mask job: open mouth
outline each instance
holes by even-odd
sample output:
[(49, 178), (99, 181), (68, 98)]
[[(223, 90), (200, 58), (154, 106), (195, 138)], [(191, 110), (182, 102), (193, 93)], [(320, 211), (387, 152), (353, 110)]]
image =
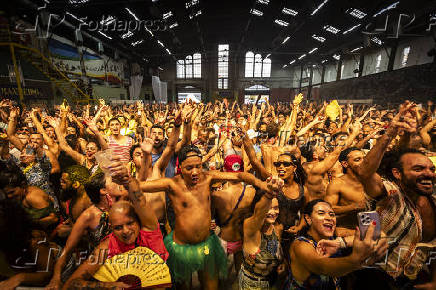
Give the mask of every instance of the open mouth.
[(197, 176), (193, 176), (192, 179), (193, 184), (194, 183), (198, 183), (199, 179), (199, 177)]
[(286, 172), (284, 171), (286, 170), (278, 170), (278, 175), (280, 176), (284, 176)]
[(325, 229), (329, 231), (333, 231), (333, 224), (327, 223), (328, 224), (323, 224), (323, 226)]
[(276, 214), (268, 214), (267, 213), (266, 218), (271, 219), (275, 219), (279, 216)]
[(421, 179), (423, 180), (419, 180), (417, 183), (417, 184), (426, 188), (432, 188), (433, 186), (433, 181), (430, 179)]

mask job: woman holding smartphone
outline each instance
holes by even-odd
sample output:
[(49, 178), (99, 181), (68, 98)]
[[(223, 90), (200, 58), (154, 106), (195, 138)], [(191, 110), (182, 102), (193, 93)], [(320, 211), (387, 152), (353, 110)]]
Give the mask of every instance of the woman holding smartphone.
[[(357, 228), (354, 236), (335, 239), (336, 221), (335, 214), (330, 204), (319, 198), (308, 203), (304, 210), (304, 216), (307, 226), (300, 231), (298, 236), (291, 246), (290, 251), (290, 277), (286, 289), (340, 289), (337, 277), (343, 276), (353, 271), (361, 269), (364, 266), (370, 265), (380, 259), (386, 254), (387, 248), (387, 243), (386, 239), (373, 240), (376, 223), (374, 220), (369, 227), (363, 240), (360, 239), (360, 230)], [(352, 253), (342, 258), (339, 248), (352, 247)]]

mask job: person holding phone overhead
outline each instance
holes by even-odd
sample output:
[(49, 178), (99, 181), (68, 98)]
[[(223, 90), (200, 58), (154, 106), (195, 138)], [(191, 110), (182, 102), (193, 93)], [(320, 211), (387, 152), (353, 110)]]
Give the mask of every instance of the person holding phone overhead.
[[(286, 289), (340, 289), (339, 278), (349, 273), (370, 265), (385, 256), (387, 249), (387, 244), (386, 239), (373, 240), (376, 225), (375, 220), (370, 224), (363, 239), (360, 238), (360, 230), (357, 228), (354, 236), (335, 239), (336, 221), (336, 217), (331, 205), (327, 202), (321, 199), (316, 199), (307, 203), (303, 212), (306, 225), (299, 233), (299, 235), (290, 247), (290, 275)], [(343, 257), (340, 248), (344, 248), (348, 246), (352, 247), (352, 254)]]

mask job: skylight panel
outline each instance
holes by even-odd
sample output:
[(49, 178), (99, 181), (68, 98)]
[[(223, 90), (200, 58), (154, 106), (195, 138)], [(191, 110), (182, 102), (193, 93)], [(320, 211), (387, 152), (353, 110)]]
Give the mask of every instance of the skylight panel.
[(287, 8), (283, 8), (282, 11), (282, 13), (293, 16), (295, 16), (299, 13), (298, 12), (292, 9)]
[(122, 35), (121, 36), (122, 39), (125, 39), (130, 37), (134, 35), (133, 34), (131, 31), (128, 31), (128, 32)]
[(168, 27), (171, 29), (172, 29), (178, 26), (178, 23), (176, 22), (172, 24)]
[(316, 48), (314, 48), (307, 53), (311, 54), (319, 49), (318, 48), (317, 46)]
[(139, 44), (140, 44), (144, 41), (143, 40), (140, 40), (136, 41), (130, 44), (135, 47), (136, 46)]
[(290, 24), (288, 22), (278, 19), (277, 18), (274, 22), (279, 25), (282, 26), (286, 27)]
[(358, 19), (363, 19), (367, 14), (362, 11), (355, 8), (351, 8), (346, 11), (346, 13), (347, 13), (354, 17)]
[(199, 0), (194, 0), (187, 2), (185, 5), (186, 9), (190, 8), (198, 4), (199, 2)]
[(250, 13), (256, 16), (263, 16), (263, 12), (256, 9), (252, 9), (251, 8)]
[(285, 44), (290, 38), (290, 36), (287, 36), (282, 42), (282, 44)]
[(326, 25), (322, 28), (325, 30), (334, 34), (337, 34), (340, 30), (330, 25)]
[(97, 32), (102, 35), (111, 40), (113, 38), (100, 31)]
[(312, 38), (322, 43), (326, 40), (324, 37), (318, 36), (315, 34), (314, 35), (313, 33)]
[(348, 34), (348, 33), (353, 31), (360, 26), (362, 25), (360, 24), (356, 24), (358, 25), (355, 25), (347, 30), (343, 32), (343, 35)]
[(397, 6), (400, 2), (401, 1), (398, 1), (394, 3), (378, 11), (378, 12), (373, 15), (373, 17), (378, 17), (376, 16), (380, 15), (389, 10), (396, 8)]
[(140, 21), (138, 17), (128, 8), (125, 8), (131, 16), (133, 16), (136, 21)]
[(370, 39), (372, 40), (370, 41), (372, 41), (377, 44), (380, 45), (384, 44), (383, 43), (382, 40), (378, 39), (380, 38), (374, 37)]
[(257, 3), (264, 4), (264, 5), (268, 5), (270, 1), (271, 0), (257, 0)]
[(362, 46), (358, 47), (357, 47), (351, 50), (350, 52), (355, 52), (363, 48)]
[(164, 20), (174, 15), (173, 14), (170, 10), (169, 12), (168, 12), (164, 14), (163, 15), (162, 17)]
[(311, 16), (315, 15), (328, 1), (329, 0), (324, 0), (311, 14)]

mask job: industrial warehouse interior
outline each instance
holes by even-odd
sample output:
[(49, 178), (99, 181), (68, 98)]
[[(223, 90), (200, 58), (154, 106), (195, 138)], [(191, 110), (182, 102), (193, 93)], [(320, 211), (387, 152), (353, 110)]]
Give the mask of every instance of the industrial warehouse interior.
[(387, 0), (236, 0), (19, 0), (2, 2), (0, 13), (0, 289), (284, 289), (289, 290), (436, 289), (436, 1)]

